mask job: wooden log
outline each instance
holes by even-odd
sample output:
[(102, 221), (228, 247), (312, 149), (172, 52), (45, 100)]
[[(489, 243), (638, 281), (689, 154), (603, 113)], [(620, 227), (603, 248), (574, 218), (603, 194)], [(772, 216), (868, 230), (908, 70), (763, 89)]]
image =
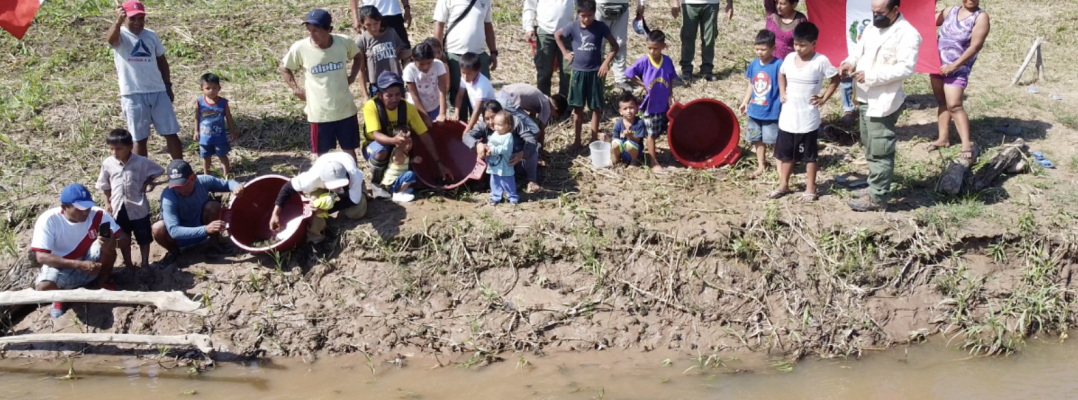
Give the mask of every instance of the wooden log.
[(209, 313), (208, 309), (201, 308), (201, 304), (191, 300), (182, 292), (146, 292), (95, 290), (79, 289), (69, 290), (39, 291), (31, 289), (25, 289), (20, 291), (8, 292), (0, 292), (0, 306), (27, 304), (39, 304), (57, 302), (129, 304), (152, 305), (162, 310), (178, 312), (205, 316)]
[(0, 346), (43, 343), (80, 343), (103, 344), (130, 344), (160, 346), (172, 346), (195, 347), (207, 354), (212, 354), (214, 350), (209, 336), (197, 334), (165, 336), (105, 333), (74, 334), (62, 333), (53, 334), (32, 334), (4, 337), (0, 338)]
[(991, 186), (997, 177), (1020, 162), (1024, 161), (1026, 144), (1024, 140), (1018, 139), (1013, 143), (1008, 145), (1003, 150), (990, 160), (990, 162), (974, 173), (971, 190), (975, 191), (979, 191)]
[(1025, 70), (1026, 69), (1036, 53), (1038, 52), (1040, 47), (1043, 40), (1043, 37), (1038, 37), (1035, 41), (1023, 63), (1016, 74), (1012, 82), (1012, 86), (1017, 84)]
[[(10, 291), (31, 288), (40, 266), (36, 262), (28, 250), (26, 256), (14, 259), (5, 266), (0, 266), (0, 291)], [(34, 310), (33, 306), (23, 304), (6, 306), (0, 304), (0, 336), (7, 334), (25, 315)]]
[(960, 162), (951, 162), (946, 168), (941, 176), (936, 188), (937, 193), (954, 196), (961, 192), (969, 172), (969, 167)]

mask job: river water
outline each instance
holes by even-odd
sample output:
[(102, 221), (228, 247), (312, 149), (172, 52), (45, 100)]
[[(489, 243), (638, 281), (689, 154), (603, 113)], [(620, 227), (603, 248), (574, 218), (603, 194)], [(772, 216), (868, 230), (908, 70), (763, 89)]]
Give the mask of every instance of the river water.
[(470, 369), (448, 364), (440, 368), (434, 358), (408, 358), (402, 368), (376, 357), (373, 372), (363, 354), (322, 358), (310, 364), (300, 359), (278, 359), (239, 363), (220, 363), (215, 369), (191, 376), (184, 367), (167, 369), (154, 361), (125, 357), (85, 356), (74, 361), (75, 379), (63, 379), (70, 367), (63, 360), (0, 359), (0, 399), (73, 399), (88, 400), (196, 398), (229, 399), (729, 399), (1078, 399), (1078, 344), (1037, 343), (1010, 357), (974, 358), (938, 342), (866, 354), (861, 360), (828, 360), (808, 359), (792, 365), (771, 361), (760, 355), (727, 355), (709, 360), (697, 354), (617, 351), (591, 352), (544, 357), (507, 355), (504, 362)]

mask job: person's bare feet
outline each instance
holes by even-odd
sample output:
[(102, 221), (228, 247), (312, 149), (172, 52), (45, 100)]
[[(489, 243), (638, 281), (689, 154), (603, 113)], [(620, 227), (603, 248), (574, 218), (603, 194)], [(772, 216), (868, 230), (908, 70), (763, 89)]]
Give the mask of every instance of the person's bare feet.
[(762, 168), (758, 168), (751, 174), (750, 178), (756, 178), (761, 176), (766, 172), (766, 168), (760, 167)]
[(660, 165), (656, 164), (651, 166), (651, 172), (659, 174), (659, 173), (663, 173), (665, 172), (664, 168)]
[(129, 262), (125, 262), (124, 264), (124, 268), (137, 268), (137, 265), (133, 263)]
[(541, 187), (537, 182), (529, 182), (525, 190), (529, 194), (537, 192), (543, 189)]
[(946, 141), (941, 141), (937, 140), (937, 141), (929, 143), (924, 146), (925, 150), (930, 152), (938, 149), (939, 148), (946, 148), (950, 146), (950, 143)]

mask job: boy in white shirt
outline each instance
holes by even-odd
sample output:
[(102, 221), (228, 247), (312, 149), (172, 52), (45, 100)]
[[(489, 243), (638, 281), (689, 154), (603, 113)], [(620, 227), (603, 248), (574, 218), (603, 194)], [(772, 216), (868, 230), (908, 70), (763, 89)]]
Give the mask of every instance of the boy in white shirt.
[[(801, 199), (804, 203), (817, 200), (816, 181), (818, 146), (818, 130), (821, 123), (820, 118), (819, 106), (827, 102), (838, 87), (837, 70), (826, 56), (814, 52), (820, 30), (812, 22), (804, 22), (796, 26), (793, 35), (795, 52), (788, 55), (782, 64), (779, 75), (780, 99), (783, 105), (779, 118), (779, 131), (774, 154), (780, 162), (780, 186), (769, 194), (769, 198), (776, 199), (790, 193), (789, 180), (795, 162), (806, 162), (806, 189)], [(822, 97), (818, 95), (823, 82), (826, 78), (831, 78), (830, 84)]]
[(455, 109), (449, 120), (459, 120), (466, 96), (471, 104), (466, 108), (473, 110), (466, 126), (465, 132), (470, 132), (482, 114), (480, 104), (488, 100), (495, 100), (495, 92), (492, 84), (488, 78), (481, 73), (479, 56), (474, 53), (465, 53), (460, 59), (460, 68), (462, 76), (459, 87), (455, 102)]

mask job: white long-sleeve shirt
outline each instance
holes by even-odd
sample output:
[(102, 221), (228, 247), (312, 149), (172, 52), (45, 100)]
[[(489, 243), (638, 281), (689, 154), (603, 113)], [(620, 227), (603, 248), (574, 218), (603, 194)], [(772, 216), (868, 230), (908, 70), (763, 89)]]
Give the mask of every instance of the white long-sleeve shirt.
[(537, 25), (541, 32), (551, 34), (555, 33), (558, 29), (567, 25), (575, 19), (574, 0), (524, 0), (523, 14), (522, 17), (524, 32), (534, 32)]
[[(628, 4), (631, 2), (628, 0), (596, 0), (597, 5), (600, 4)], [(646, 0), (639, 0), (639, 5), (641, 6), (645, 6), (646, 4)]]
[(901, 14), (891, 26), (882, 30), (870, 25), (864, 30), (864, 34), (854, 50), (844, 62), (855, 67), (855, 72), (865, 72), (864, 82), (856, 82), (857, 100), (868, 104), (867, 116), (879, 118), (891, 115), (900, 108), (906, 97), (902, 87), (904, 80), (914, 74), (920, 45), (922, 40), (921, 35)]

